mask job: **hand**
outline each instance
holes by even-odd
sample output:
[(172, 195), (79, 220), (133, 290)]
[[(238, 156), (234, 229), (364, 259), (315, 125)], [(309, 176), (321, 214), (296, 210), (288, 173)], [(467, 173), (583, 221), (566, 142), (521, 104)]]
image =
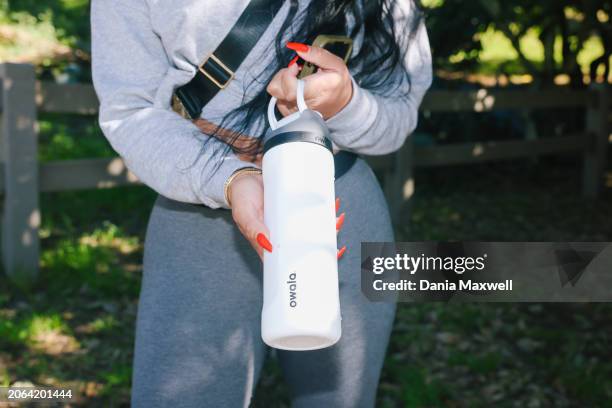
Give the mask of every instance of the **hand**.
[[(259, 257), (263, 260), (263, 248), (271, 253), (273, 249), (269, 239), (269, 231), (263, 221), (263, 179), (261, 175), (250, 173), (247, 173), (237, 176), (233, 179), (228, 187), (228, 196), (232, 205), (232, 216), (241, 233), (246, 238), (257, 253)], [(344, 224), (345, 216), (345, 212), (336, 218), (336, 229), (338, 233)], [(347, 246), (343, 246), (338, 252), (337, 256), (339, 260), (344, 254)], [(337, 198), (335, 204), (336, 213), (338, 212), (341, 199)]]
[[(337, 235), (343, 226), (345, 219), (345, 213), (343, 212), (337, 217), (336, 222), (336, 227)], [(345, 245), (338, 250), (337, 254), (337, 258), (338, 260), (343, 256), (346, 251), (347, 247)], [(335, 212), (337, 213), (340, 207), (340, 199), (336, 197), (335, 204)]]
[(263, 207), (264, 198), (263, 179), (261, 175), (252, 173), (238, 174), (231, 182), (228, 187), (228, 196), (232, 205), (232, 216), (241, 233), (246, 238), (263, 261), (263, 248), (272, 253), (272, 246), (269, 240), (269, 231), (263, 221), (264, 216)]
[[(304, 60), (312, 63), (318, 67), (317, 72), (304, 78), (305, 85), (304, 96), (306, 104), (310, 109), (320, 112), (324, 119), (331, 118), (348, 104), (352, 97), (352, 83), (351, 76), (345, 63), (341, 58), (322, 48), (314, 46), (309, 46), (299, 43), (288, 43), (287, 47), (295, 51)], [(282, 115), (286, 116), (297, 111), (296, 100), (296, 86), (297, 78), (300, 68), (294, 59), (287, 68), (279, 70), (267, 87), (267, 92), (278, 99), (277, 106)]]

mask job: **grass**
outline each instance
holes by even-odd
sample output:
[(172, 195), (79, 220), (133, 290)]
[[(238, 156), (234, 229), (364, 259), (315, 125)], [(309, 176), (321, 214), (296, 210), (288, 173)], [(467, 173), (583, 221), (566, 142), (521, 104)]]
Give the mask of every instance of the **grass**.
[[(21, 382), (74, 387), (82, 396), (77, 406), (126, 406), (129, 400), (132, 354), (137, 298), (141, 280), (141, 261), (144, 231), (155, 194), (144, 186), (106, 190), (41, 194), (42, 238), (41, 278), (30, 292), (21, 291), (0, 274), (0, 386)], [(606, 407), (612, 399), (612, 366), (609, 348), (612, 337), (612, 312), (607, 304), (564, 305), (550, 304), (466, 304), (449, 307), (444, 304), (401, 304), (399, 308), (379, 388), (377, 407), (581, 406)], [(418, 170), (410, 225), (398, 228), (398, 239), (429, 240), (612, 241), (612, 192), (609, 188), (598, 202), (580, 198), (580, 164), (568, 158)], [(37, 0), (23, 0), (10, 15), (0, 7), (0, 60), (26, 60), (48, 65), (79, 42), (72, 34), (83, 30), (73, 17), (86, 8), (85, 0), (64, 0), (48, 6)], [(112, 156), (113, 152), (92, 119), (64, 115), (44, 115), (40, 117), (40, 161)], [(480, 56), (482, 73), (519, 69), (509, 42), (497, 32), (489, 31), (480, 38), (485, 49)], [(289, 406), (288, 394), (276, 360), (268, 359), (256, 392), (254, 407)], [(538, 63), (543, 52), (533, 31), (521, 41), (529, 58)], [(579, 58), (582, 66), (600, 53), (601, 45), (592, 38)], [(36, 19), (23, 10), (36, 10)]]
[[(49, 194), (42, 194), (43, 230), (42, 278), (31, 292), (21, 293), (3, 278), (0, 283), (0, 382), (30, 381), (37, 384), (70, 385), (82, 394), (81, 406), (122, 406), (129, 400), (134, 321), (141, 273), (142, 240), (148, 214), (155, 195), (144, 186), (119, 189)], [(506, 400), (522, 405), (538, 403), (542, 405), (605, 406), (612, 395), (612, 367), (608, 345), (612, 337), (610, 308), (606, 305), (471, 304), (448, 306), (441, 304), (401, 304), (398, 314), (379, 390), (378, 407), (504, 406)], [(609, 189), (600, 201), (587, 201), (580, 198), (578, 164), (571, 160), (555, 159), (537, 162), (527, 161), (416, 171), (417, 187), (412, 214), (412, 226), (398, 229), (399, 239), (564, 240), (610, 240), (612, 228), (612, 195)], [(254, 406), (288, 406), (288, 394), (276, 361), (268, 360), (256, 394)]]

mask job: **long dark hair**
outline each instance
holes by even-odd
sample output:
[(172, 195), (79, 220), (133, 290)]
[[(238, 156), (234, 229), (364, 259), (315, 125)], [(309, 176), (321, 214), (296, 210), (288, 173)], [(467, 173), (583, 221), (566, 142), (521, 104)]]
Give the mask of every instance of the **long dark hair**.
[[(313, 0), (303, 10), (298, 12), (298, 0), (290, 0), (290, 9), (284, 22), (275, 39), (275, 63), (265, 68), (248, 86), (259, 86), (263, 89), (249, 100), (244, 100), (241, 106), (229, 112), (213, 130), (203, 130), (209, 135), (223, 140), (228, 146), (227, 152), (232, 150), (242, 158), (248, 157), (254, 160), (261, 151), (265, 126), (259, 126), (258, 134), (250, 134), (256, 122), (264, 120), (269, 97), (265, 88), (276, 72), (287, 65), (294, 53), (284, 47), (290, 29), (290, 40), (310, 44), (318, 34), (339, 34), (346, 35), (354, 39), (360, 37), (360, 46), (347, 63), (356, 82), (362, 87), (378, 94), (385, 94), (391, 91), (403, 80), (410, 81), (409, 76), (399, 61), (409, 46), (412, 38), (422, 18), (422, 8), (417, 0)], [(394, 9), (400, 1), (411, 10), (409, 18), (401, 24), (396, 24), (397, 14)], [(249, 143), (237, 142), (241, 135), (250, 135)], [(292, 24), (297, 20), (300, 24)]]

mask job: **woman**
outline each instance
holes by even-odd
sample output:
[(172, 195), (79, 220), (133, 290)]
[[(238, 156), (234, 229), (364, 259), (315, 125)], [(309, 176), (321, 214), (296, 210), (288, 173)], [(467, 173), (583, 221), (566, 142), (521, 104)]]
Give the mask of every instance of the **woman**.
[[(262, 302), (262, 265), (258, 255), (275, 247), (262, 221), (263, 181), (257, 170), (261, 136), (265, 131), (265, 107), (270, 94), (278, 98), (281, 114), (289, 114), (295, 107), (294, 86), (300, 67), (295, 61), (296, 54), (320, 67), (318, 72), (306, 78), (305, 96), (308, 106), (324, 114), (336, 149), (369, 155), (385, 154), (397, 150), (416, 126), (418, 106), (431, 81), (431, 59), (426, 32), (415, 5), (408, 1), (338, 1), (316, 2), (287, 0), (235, 74), (235, 78), (202, 109), (201, 118), (191, 122), (170, 110), (173, 91), (191, 80), (203, 58), (213, 52), (248, 4), (247, 0), (217, 2), (202, 0), (96, 0), (92, 1), (93, 65), (94, 83), (100, 99), (100, 124), (109, 141), (137, 176), (160, 194), (152, 212), (145, 240), (144, 273), (138, 314), (133, 379), (132, 402), (135, 407), (202, 406), (248, 406), (267, 352), (260, 335), (260, 317)], [(296, 406), (356, 407), (372, 406), (395, 312), (394, 304), (369, 303), (360, 292), (359, 244), (363, 241), (392, 241), (393, 236), (386, 203), (370, 167), (360, 158), (335, 182), (341, 210), (348, 215), (338, 240), (349, 248), (339, 262), (343, 336), (335, 346), (317, 351), (276, 353)], [(321, 49), (308, 46), (316, 35), (340, 29), (355, 41), (348, 68), (342, 60)]]

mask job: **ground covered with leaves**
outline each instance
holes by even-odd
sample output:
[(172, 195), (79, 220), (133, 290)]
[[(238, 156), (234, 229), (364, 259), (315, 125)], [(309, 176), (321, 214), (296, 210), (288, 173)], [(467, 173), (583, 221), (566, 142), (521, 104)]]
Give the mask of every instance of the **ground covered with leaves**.
[[(126, 406), (129, 400), (133, 335), (141, 273), (142, 242), (146, 221), (155, 195), (143, 186), (110, 190), (43, 194), (42, 272), (40, 281), (28, 291), (19, 290), (2, 277), (0, 281), (0, 385), (19, 383), (70, 386), (80, 391), (83, 406)], [(462, 407), (497, 406), (558, 407), (609, 406), (612, 398), (612, 369), (610, 345), (612, 338), (612, 307), (606, 304), (449, 304), (400, 304), (379, 390), (378, 407)], [(589, 201), (580, 197), (580, 163), (559, 159), (543, 161), (519, 161), (490, 165), (418, 170), (410, 224), (398, 227), (398, 240), (612, 241), (612, 189), (608, 187), (600, 201)], [(269, 359), (256, 392), (254, 407), (289, 406), (288, 393), (274, 359)]]

